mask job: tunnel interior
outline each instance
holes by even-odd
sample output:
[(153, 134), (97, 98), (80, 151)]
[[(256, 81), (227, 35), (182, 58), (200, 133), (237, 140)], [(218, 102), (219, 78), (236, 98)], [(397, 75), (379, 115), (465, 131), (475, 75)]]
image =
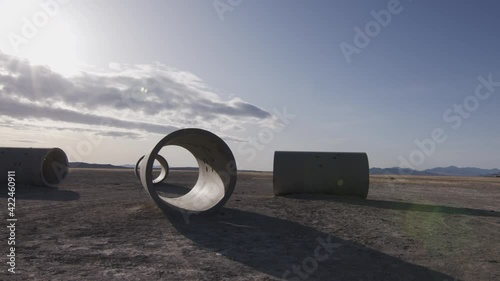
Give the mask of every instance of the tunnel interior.
[[(148, 191), (155, 202), (161, 207), (173, 208), (191, 212), (203, 212), (208, 211), (217, 206), (222, 206), (229, 198), (234, 188), (236, 181), (236, 166), (233, 154), (223, 140), (210, 132), (199, 129), (184, 129), (175, 132), (169, 135), (159, 142), (145, 158), (141, 165), (141, 181), (143, 185)], [(189, 151), (194, 157), (198, 164), (198, 179), (196, 183), (189, 192), (181, 196), (173, 198), (163, 196), (157, 193), (153, 185), (152, 172), (153, 163), (156, 156), (163, 147), (172, 145), (182, 147)]]
[(66, 177), (68, 173), (68, 160), (66, 154), (62, 150), (58, 149), (51, 149), (46, 155), (43, 161), (42, 166), (42, 180), (49, 186), (54, 186), (60, 184)]

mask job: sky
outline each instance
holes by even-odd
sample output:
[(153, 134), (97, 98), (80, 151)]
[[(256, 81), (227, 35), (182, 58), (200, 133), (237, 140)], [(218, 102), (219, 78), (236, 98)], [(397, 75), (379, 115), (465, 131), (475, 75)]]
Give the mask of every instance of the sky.
[[(409, 167), (419, 170), (441, 166), (500, 168), (500, 38), (498, 34), (500, 2), (496, 1), (395, 1), (320, 1), (192, 0), (160, 1), (0, 0), (0, 147), (61, 147), (71, 160), (91, 163), (132, 164), (167, 134), (182, 128), (202, 128), (213, 132), (225, 140), (234, 154), (239, 169), (272, 170), (274, 150), (305, 151), (367, 152), (371, 167)], [(172, 166), (192, 166), (197, 164), (188, 151), (168, 146), (162, 152)]]

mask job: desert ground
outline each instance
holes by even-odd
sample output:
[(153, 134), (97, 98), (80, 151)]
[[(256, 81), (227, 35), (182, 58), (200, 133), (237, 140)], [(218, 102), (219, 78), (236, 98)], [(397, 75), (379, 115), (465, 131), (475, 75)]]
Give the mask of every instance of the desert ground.
[[(275, 197), (272, 192), (272, 174), (263, 172), (239, 172), (235, 191), (225, 207), (212, 217), (184, 219), (164, 213), (152, 201), (130, 169), (71, 169), (68, 178), (58, 189), (18, 186), (16, 194), (16, 215), (18, 219), (16, 230), (16, 274), (7, 274), (6, 256), (8, 232), (3, 226), (1, 280), (279, 280), (283, 278), (297, 280), (500, 280), (500, 178), (462, 177), (372, 176), (368, 198), (364, 199), (324, 195), (298, 195)], [(164, 192), (179, 193), (196, 181), (197, 171), (172, 171), (163, 187)], [(1, 212), (4, 223), (7, 219), (6, 186), (1, 194), (4, 205)]]

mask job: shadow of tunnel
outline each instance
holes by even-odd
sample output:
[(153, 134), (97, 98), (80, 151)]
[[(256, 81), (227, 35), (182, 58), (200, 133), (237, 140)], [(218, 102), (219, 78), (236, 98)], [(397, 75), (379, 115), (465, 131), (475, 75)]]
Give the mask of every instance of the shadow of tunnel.
[(180, 233), (202, 247), (221, 254), (230, 259), (277, 278), (288, 280), (437, 280), (456, 280), (452, 277), (425, 267), (406, 262), (400, 259), (366, 247), (356, 243), (335, 237), (325, 232), (293, 222), (260, 214), (233, 209), (224, 208), (214, 217), (199, 217), (191, 216), (188, 224), (179, 217), (171, 217), (173, 224)]

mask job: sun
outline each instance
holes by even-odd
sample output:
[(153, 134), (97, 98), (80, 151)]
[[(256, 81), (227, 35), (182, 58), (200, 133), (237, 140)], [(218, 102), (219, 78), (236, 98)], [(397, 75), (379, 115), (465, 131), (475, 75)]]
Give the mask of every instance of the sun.
[(80, 70), (80, 66), (81, 64), (78, 59), (78, 47), (77, 40), (75, 36), (68, 27), (61, 23), (54, 22), (52, 26), (48, 27), (43, 32), (38, 39), (32, 46), (28, 46), (23, 55), (34, 64), (41, 65), (45, 65), (49, 67), (54, 71), (66, 76), (76, 75)]
[[(49, 67), (54, 71), (66, 76), (75, 75), (80, 71), (81, 64), (78, 57), (79, 51), (79, 46), (77, 38), (69, 25), (65, 23), (62, 13), (64, 7), (60, 6), (57, 13), (53, 12), (49, 15), (47, 11), (43, 9), (39, 1), (12, 1), (0, 2), (0, 23), (2, 24), (0, 31), (6, 35), (4, 40), (0, 43), (0, 50), (7, 54), (28, 59), (33, 65), (44, 65)], [(43, 26), (39, 23), (44, 19)], [(29, 29), (29, 36), (25, 34)], [(39, 15), (45, 15), (43, 18)]]

